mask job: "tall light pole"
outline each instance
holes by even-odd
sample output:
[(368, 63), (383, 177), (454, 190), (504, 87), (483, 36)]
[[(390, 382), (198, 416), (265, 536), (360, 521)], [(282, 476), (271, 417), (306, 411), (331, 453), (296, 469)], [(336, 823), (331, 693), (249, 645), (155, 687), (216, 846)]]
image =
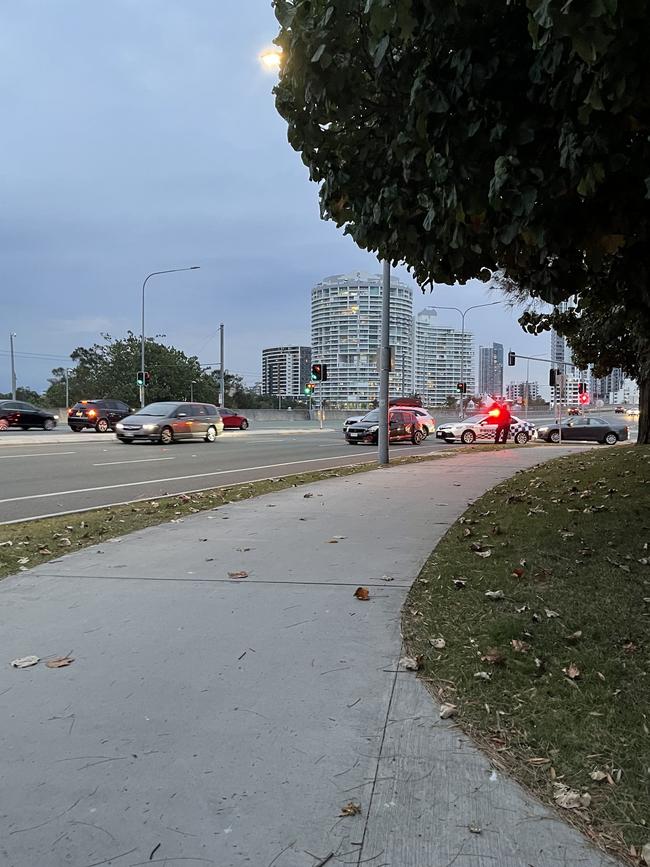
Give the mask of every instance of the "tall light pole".
[[(434, 309), (453, 310), (457, 312), (461, 315), (461, 348), (460, 371), (460, 382), (464, 384), (464, 347), (465, 325), (465, 318), (467, 313), (472, 310), (504, 303), (504, 301), (495, 301), (477, 305), (473, 305), (463, 310), (459, 308), (434, 305)], [(461, 391), (460, 396), (459, 415), (460, 419), (464, 419), (464, 392)]]
[(65, 398), (66, 410), (70, 409), (69, 408), (69, 374), (72, 370), (64, 367), (65, 389)]
[(222, 322), (219, 327), (220, 335), (220, 406), (225, 407), (225, 383), (224, 338), (224, 325)]
[(145, 406), (145, 312), (145, 288), (147, 283), (150, 278), (157, 275), (173, 273), (192, 270), (198, 270), (201, 266), (190, 266), (188, 267), (170, 269), (153, 272), (147, 275), (142, 286), (141, 332), (141, 363), (142, 383), (140, 387), (140, 397), (141, 407)]
[(380, 333), (380, 361), (379, 396), (378, 461), (379, 466), (389, 466), (389, 392), (390, 344), (389, 330), (390, 326), (390, 261), (383, 260), (382, 289), (381, 326)]
[(18, 336), (14, 333), (15, 332), (10, 332), (10, 343), (11, 365), (11, 383), (12, 399), (15, 400), (16, 398), (16, 376), (15, 369), (14, 346), (14, 337)]

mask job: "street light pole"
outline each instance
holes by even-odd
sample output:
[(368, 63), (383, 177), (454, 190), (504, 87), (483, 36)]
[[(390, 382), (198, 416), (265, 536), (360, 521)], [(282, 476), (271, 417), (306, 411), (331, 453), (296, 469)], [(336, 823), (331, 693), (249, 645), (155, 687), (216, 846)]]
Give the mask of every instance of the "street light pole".
[(140, 390), (140, 399), (141, 407), (145, 406), (145, 385), (144, 381), (145, 363), (145, 288), (148, 281), (153, 276), (192, 270), (198, 270), (201, 266), (191, 266), (180, 268), (163, 270), (149, 273), (143, 282), (142, 289), (141, 322), (141, 369), (143, 380)]
[[(435, 305), (433, 309), (453, 310), (457, 312), (461, 315), (461, 347), (460, 370), (460, 382), (464, 384), (464, 347), (465, 325), (465, 318), (467, 313), (472, 310), (489, 306), (505, 303), (504, 301), (495, 301), (482, 304), (473, 305), (463, 310), (456, 307), (439, 306)], [(459, 405), (459, 417), (462, 421), (464, 417), (464, 392), (461, 390)]]
[(378, 466), (389, 466), (389, 400), (390, 338), (389, 334), (390, 322), (390, 262), (384, 259), (383, 265), (380, 345), (379, 407), (378, 450)]
[(225, 407), (225, 383), (224, 350), (224, 325), (222, 322), (219, 327), (220, 333), (220, 403), (221, 407)]
[(17, 336), (15, 332), (10, 332), (11, 368), (11, 381), (12, 399), (16, 401), (16, 378), (15, 367), (14, 348), (14, 344), (13, 339)]

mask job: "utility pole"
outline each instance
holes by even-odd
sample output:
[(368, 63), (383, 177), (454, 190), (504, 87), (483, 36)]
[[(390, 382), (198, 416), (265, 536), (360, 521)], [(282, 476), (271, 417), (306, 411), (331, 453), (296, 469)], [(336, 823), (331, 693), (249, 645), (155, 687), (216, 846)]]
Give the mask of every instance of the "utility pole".
[(10, 339), (11, 361), (11, 381), (12, 399), (16, 401), (16, 377), (15, 368), (14, 347), (14, 343), (13, 339), (16, 337), (16, 333), (10, 331)]
[(222, 322), (219, 327), (220, 335), (220, 406), (225, 407), (225, 383), (224, 350), (224, 325)]
[(68, 379), (69, 369), (64, 367), (65, 387), (65, 400), (66, 410), (70, 409), (69, 408), (69, 377)]
[(383, 265), (380, 343), (379, 411), (378, 448), (378, 466), (389, 466), (389, 408), (388, 404), (389, 388), (390, 344), (389, 330), (390, 326), (390, 264), (389, 260), (384, 260)]

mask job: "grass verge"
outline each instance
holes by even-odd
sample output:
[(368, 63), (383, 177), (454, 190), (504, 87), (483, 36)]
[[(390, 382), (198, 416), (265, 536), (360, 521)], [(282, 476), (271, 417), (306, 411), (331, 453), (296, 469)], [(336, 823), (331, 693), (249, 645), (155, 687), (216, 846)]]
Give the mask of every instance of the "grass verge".
[[(457, 722), (489, 752), (493, 760), (562, 813), (563, 817), (580, 825), (593, 840), (638, 864), (642, 847), (650, 842), (650, 451), (649, 447), (621, 447), (569, 456), (518, 474), (477, 500), (442, 539), (414, 584), (403, 612), (403, 631), (410, 653), (423, 656), (421, 674), (438, 699), (457, 706)], [(436, 651), (431, 641), (444, 638), (445, 648)]]
[[(112, 538), (233, 502), (331, 478), (366, 472), (377, 469), (376, 461), (216, 488), (190, 494), (172, 495), (124, 505), (103, 507), (78, 514), (70, 514), (0, 526), (0, 579), (19, 571), (23, 571), (63, 555)], [(460, 451), (477, 450), (476, 446), (469, 449), (453, 449), (433, 455), (413, 456), (392, 459), (391, 466), (433, 460), (452, 456)], [(491, 446), (480, 446), (478, 450), (489, 450)]]

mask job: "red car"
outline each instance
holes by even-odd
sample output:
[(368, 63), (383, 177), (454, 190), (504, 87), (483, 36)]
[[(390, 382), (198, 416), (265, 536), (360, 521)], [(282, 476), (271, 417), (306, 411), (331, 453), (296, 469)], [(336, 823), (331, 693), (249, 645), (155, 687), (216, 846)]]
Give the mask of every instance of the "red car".
[(231, 409), (225, 408), (219, 408), (218, 410), (222, 418), (224, 425), (224, 429), (236, 429), (245, 430), (250, 426), (247, 418)]

